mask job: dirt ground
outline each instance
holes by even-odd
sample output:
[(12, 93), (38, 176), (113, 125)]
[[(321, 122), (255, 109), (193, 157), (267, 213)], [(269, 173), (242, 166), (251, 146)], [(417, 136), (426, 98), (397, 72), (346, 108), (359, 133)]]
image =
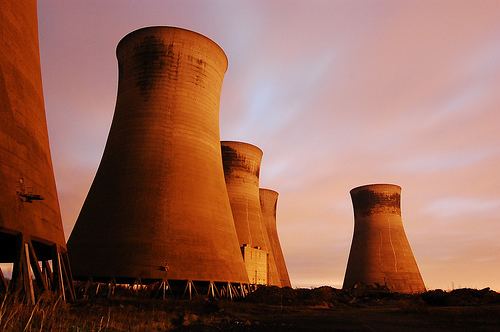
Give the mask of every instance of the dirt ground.
[(378, 289), (363, 289), (344, 291), (328, 287), (313, 289), (281, 289), (273, 287), (263, 287), (245, 298), (236, 301), (220, 300), (211, 300), (203, 296), (191, 300), (171, 298), (164, 300), (128, 294), (119, 294), (111, 298), (100, 296), (80, 300), (72, 304), (65, 304), (55, 299), (44, 299), (33, 306), (5, 301), (0, 308), (0, 331), (287, 331), (494, 331), (500, 331), (500, 294), (487, 289), (481, 290), (464, 289), (447, 292), (438, 290), (416, 295), (395, 294)]

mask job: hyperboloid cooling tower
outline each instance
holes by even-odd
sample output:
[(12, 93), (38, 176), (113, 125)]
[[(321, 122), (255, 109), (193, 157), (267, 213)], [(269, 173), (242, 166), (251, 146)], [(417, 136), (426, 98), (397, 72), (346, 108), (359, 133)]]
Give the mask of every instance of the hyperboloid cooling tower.
[[(0, 248), (0, 263), (13, 263), (12, 280), (8, 286), (12, 292), (26, 297), (27, 301), (34, 302), (36, 295), (45, 291), (56, 291), (63, 295), (74, 296), (70, 270), (66, 254), (66, 247), (51, 159), (45, 114), (39, 55), (37, 20), (37, 4), (35, 0), (20, 0), (16, 1), (1, 1), (0, 6)], [(0, 293), (6, 292), (7, 284), (0, 270)], [(34, 274), (35, 285), (29, 274)]]
[(250, 283), (255, 284), (264, 284), (281, 286), (279, 276), (266, 227), (262, 216), (259, 195), (259, 178), (260, 166), (263, 153), (261, 149), (248, 143), (229, 141), (222, 141), (221, 146), (225, 179), (239, 242), (244, 256)]
[(215, 42), (200, 34), (180, 28), (168, 27), (146, 27), (133, 32), (124, 37), (116, 47), (119, 67), (119, 79), (116, 109), (101, 163), (68, 243), (75, 278), (111, 279), (126, 281), (139, 280), (143, 282), (161, 279), (195, 281), (249, 283), (240, 251), (224, 179), (219, 139), (219, 101), (223, 77), (227, 68), (227, 59), (223, 51)]
[(291, 285), (287, 269), (278, 234), (276, 220), (278, 192), (268, 189), (260, 188), (259, 190), (261, 210), (264, 223), (266, 227), (270, 242), (271, 248), (277, 268), (280, 281), (281, 287), (291, 287)]
[(390, 184), (372, 184), (355, 188), (351, 190), (355, 221), (354, 232), (343, 288), (351, 288), (358, 284), (373, 285), (385, 285), (392, 291), (404, 293), (413, 293), (425, 291), (425, 287), (403, 227), (400, 204), (401, 187)]

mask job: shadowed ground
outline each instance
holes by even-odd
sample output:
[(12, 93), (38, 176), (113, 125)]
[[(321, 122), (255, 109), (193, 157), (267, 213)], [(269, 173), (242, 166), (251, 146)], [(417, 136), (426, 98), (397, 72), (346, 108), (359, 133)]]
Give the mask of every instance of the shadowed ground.
[(133, 297), (126, 293), (117, 292), (114, 298), (94, 297), (69, 305), (64, 305), (51, 299), (38, 303), (37, 307), (6, 303), (0, 311), (0, 330), (7, 331), (29, 330), (44, 331), (382, 331), (496, 331), (500, 325), (500, 294), (488, 289), (481, 290), (461, 289), (450, 292), (431, 291), (418, 295), (405, 295), (387, 292), (382, 289), (359, 289), (349, 292), (326, 287), (314, 289), (300, 289), (263, 287), (245, 299), (234, 302), (224, 301), (213, 301), (200, 297), (191, 301), (176, 299), (161, 300), (148, 298), (146, 294), (137, 294)]

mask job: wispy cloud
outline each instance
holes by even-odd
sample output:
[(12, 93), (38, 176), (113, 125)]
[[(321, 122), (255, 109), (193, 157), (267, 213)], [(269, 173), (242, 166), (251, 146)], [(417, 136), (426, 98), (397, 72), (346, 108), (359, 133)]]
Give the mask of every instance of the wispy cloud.
[(422, 154), (416, 157), (413, 157), (411, 152), (407, 154), (408, 158), (403, 157), (391, 166), (395, 171), (399, 171), (411, 173), (429, 173), (442, 172), (453, 169), (469, 166), (473, 164), (478, 163), (487, 158), (498, 155), (500, 150), (497, 148), (488, 148), (484, 149), (479, 148), (467, 151), (448, 151), (441, 153), (436, 153)]
[[(225, 76), (221, 104), (221, 133), (223, 139), (244, 140), (264, 148), (261, 184), (280, 191), (278, 222), (294, 285), (341, 283), (352, 236), (352, 209), (348, 192), (352, 187), (370, 182), (396, 182), (403, 185), (405, 220), (410, 220), (407, 229), (419, 262), (429, 287), (446, 287), (451, 281), (492, 287), (492, 276), (497, 276), (495, 285), (500, 290), (500, 264), (476, 262), (475, 257), (489, 257), (498, 240), (491, 235), (500, 230), (500, 225), (490, 221), (500, 210), (500, 136), (498, 132), (500, 96), (497, 91), (500, 84), (500, 6), (498, 1), (483, 1), (479, 4), (468, 1), (288, 1), (225, 0), (145, 1), (121, 0), (67, 2), (46, 0), (39, 2), (40, 43), (46, 106), (52, 151), (65, 227), (68, 232), (73, 226), (101, 157), (115, 106), (117, 75), (115, 48), (120, 37), (139, 27), (153, 25), (177, 25), (203, 33), (222, 45), (229, 58), (229, 69)], [(465, 218), (473, 218), (476, 224), (491, 224), (487, 236)], [(443, 220), (459, 225), (461, 232), (449, 232)], [(467, 251), (463, 251), (463, 235), (467, 234)], [(450, 257), (445, 270), (440, 257)], [(436, 249), (437, 242), (447, 245)]]
[(500, 199), (488, 199), (472, 197), (446, 197), (448, 198), (443, 198), (430, 203), (424, 210), (424, 212), (438, 218), (448, 218), (456, 216), (473, 216), (480, 219), (483, 214), (496, 214), (500, 209)]

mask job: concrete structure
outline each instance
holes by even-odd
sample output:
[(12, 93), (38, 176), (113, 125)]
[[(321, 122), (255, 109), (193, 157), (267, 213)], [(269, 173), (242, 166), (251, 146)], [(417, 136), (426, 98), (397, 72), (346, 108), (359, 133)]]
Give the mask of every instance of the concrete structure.
[[(263, 153), (258, 147), (247, 143), (230, 141), (222, 141), (221, 145), (224, 173), (230, 202), (240, 246), (247, 246), (264, 250), (268, 253), (268, 277), (267, 284), (272, 285), (281, 286), (278, 272), (272, 251), (267, 230), (261, 212), (259, 194), (259, 178), (260, 166)], [(250, 279), (256, 272), (252, 270), (247, 270)], [(247, 266), (256, 266), (256, 264), (247, 264)]]
[(289, 276), (281, 246), (277, 229), (276, 219), (278, 192), (268, 189), (260, 188), (259, 190), (261, 210), (264, 223), (266, 227), (270, 242), (271, 248), (277, 268), (280, 281), (281, 287), (291, 287)]
[(248, 274), (250, 284), (257, 285), (268, 285), (268, 255), (267, 251), (261, 249), (253, 248), (247, 245), (243, 245), (241, 249), (243, 257)]
[(403, 227), (400, 204), (401, 187), (390, 184), (372, 184), (355, 188), (351, 190), (355, 221), (354, 232), (343, 288), (351, 288), (358, 284), (375, 285), (373, 284), (385, 285), (392, 291), (404, 293), (413, 293), (425, 291), (425, 287)]
[[(0, 247), (0, 263), (13, 263), (12, 281), (9, 286), (11, 291), (24, 296), (30, 302), (34, 302), (37, 295), (45, 291), (56, 291), (65, 296), (73, 296), (71, 276), (66, 254), (66, 247), (51, 159), (45, 114), (39, 55), (37, 16), (37, 4), (35, 0), (18, 0), (14, 1), (1, 1), (0, 6)], [(4, 292), (7, 285), (0, 270), (0, 293)], [(35, 278), (35, 284), (30, 276), (31, 272)], [(54, 269), (52, 274), (50, 260)]]
[(135, 31), (122, 38), (117, 47), (119, 79), (116, 109), (104, 153), (98, 170), (68, 243), (75, 278), (82, 279), (131, 281), (139, 279), (143, 282), (165, 279), (187, 281), (190, 288), (193, 281), (249, 283), (239, 246), (224, 179), (220, 147), (219, 126), (219, 102), (222, 83), (227, 66), (227, 59), (223, 51), (215, 42), (200, 34), (180, 28), (168, 27), (147, 27)]

